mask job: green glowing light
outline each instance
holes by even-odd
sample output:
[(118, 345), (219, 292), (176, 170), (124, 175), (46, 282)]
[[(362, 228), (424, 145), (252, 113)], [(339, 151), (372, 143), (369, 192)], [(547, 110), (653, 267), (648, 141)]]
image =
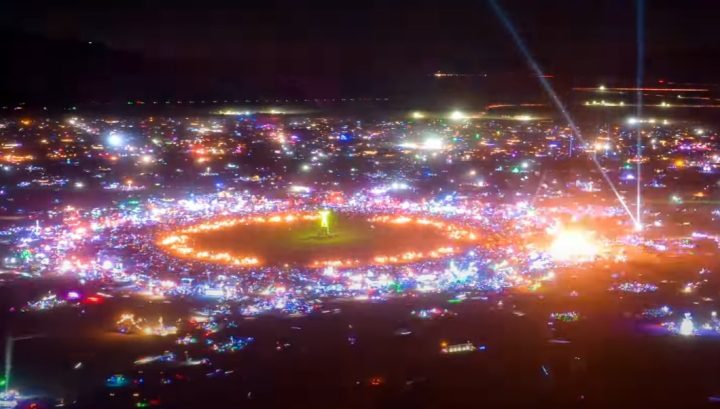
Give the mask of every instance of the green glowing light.
[(329, 224), (330, 212), (329, 210), (323, 210), (319, 211), (320, 222), (320, 226), (323, 231), (324, 234), (329, 235), (330, 233), (330, 228)]
[(25, 261), (32, 259), (32, 254), (28, 249), (24, 249), (20, 254), (19, 257)]

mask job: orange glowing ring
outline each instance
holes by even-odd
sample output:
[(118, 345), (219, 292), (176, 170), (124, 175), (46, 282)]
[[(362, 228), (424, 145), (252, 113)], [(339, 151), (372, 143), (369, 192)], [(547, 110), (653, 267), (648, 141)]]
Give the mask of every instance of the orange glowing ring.
[[(195, 248), (193, 244), (193, 234), (221, 230), (240, 225), (254, 225), (268, 223), (283, 223), (288, 224), (300, 221), (312, 221), (319, 220), (320, 216), (315, 213), (275, 213), (211, 220), (160, 233), (156, 238), (155, 244), (166, 252), (180, 258), (191, 260), (242, 267), (251, 267), (264, 265), (263, 261), (256, 255), (214, 251), (205, 249)], [(463, 246), (451, 246), (447, 245), (421, 252), (410, 251), (398, 254), (377, 255), (366, 261), (354, 259), (320, 260), (314, 261), (307, 266), (313, 268), (336, 267), (349, 267), (365, 265), (405, 264), (430, 259), (438, 259), (455, 255), (461, 250)], [(414, 224), (431, 227), (440, 232), (448, 239), (455, 242), (466, 243), (475, 243), (480, 235), (474, 230), (446, 220), (422, 216), (402, 215), (371, 215), (367, 220), (372, 223), (397, 225)]]

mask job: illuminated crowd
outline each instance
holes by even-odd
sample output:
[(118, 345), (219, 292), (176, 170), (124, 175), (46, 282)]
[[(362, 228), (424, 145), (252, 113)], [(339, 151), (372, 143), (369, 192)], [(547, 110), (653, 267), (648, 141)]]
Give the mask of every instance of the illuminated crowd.
[[(568, 263), (568, 255), (576, 262), (588, 261), (601, 254), (596, 245), (576, 240), (577, 233), (570, 231), (559, 235), (553, 244), (546, 246), (533, 239), (556, 235), (559, 207), (541, 211), (525, 203), (500, 205), (474, 200), (412, 200), (361, 192), (320, 204), (311, 201), (274, 199), (233, 192), (222, 192), (177, 200), (151, 198), (136, 205), (86, 209), (68, 208), (40, 223), (14, 229), (15, 238), (12, 263), (35, 276), (56, 276), (77, 277), (88, 289), (98, 282), (111, 283), (112, 292), (155, 298), (186, 296), (237, 302), (241, 313), (251, 315), (274, 310), (307, 314), (321, 298), (384, 298), (406, 293), (431, 293), (445, 291), (499, 291), (511, 287), (537, 288), (553, 277), (555, 265)], [(201, 252), (188, 248), (185, 237), (193, 232), (225, 228), (241, 223), (292, 223), (295, 219), (316, 220), (318, 208), (361, 216), (374, 223), (415, 224), (429, 226), (444, 233), (448, 242), (463, 241), (463, 246), (441, 248), (426, 254), (379, 255), (368, 261), (332, 260), (314, 262), (310, 266), (262, 263), (257, 259), (239, 259), (230, 254)], [(27, 306), (36, 309), (47, 308), (73, 301), (59, 294), (46, 297)], [(89, 291), (80, 288), (71, 295), (76, 299), (89, 296)]]
[[(109, 119), (72, 117), (59, 120), (0, 121), (0, 137), (17, 138), (3, 144), (0, 164), (14, 185), (0, 185), (0, 198), (33, 189), (58, 188), (73, 192), (111, 192), (117, 196), (73, 203), (52, 202), (0, 232), (0, 240), (10, 248), (2, 262), (5, 270), (24, 279), (58, 279), (64, 284), (24, 301), (10, 311), (28, 314), (57, 309), (86, 308), (127, 297), (140, 302), (115, 317), (115, 331), (123, 335), (170, 339), (172, 344), (131, 362), (142, 368), (157, 364), (208, 367), (207, 378), (229, 376), (233, 369), (210, 367), (216, 356), (251, 348), (257, 334), (242, 334), (237, 322), (264, 314), (291, 317), (337, 313), (327, 305), (335, 301), (380, 302), (406, 297), (425, 301), (439, 294), (451, 304), (497, 296), (497, 309), (503, 309), (503, 295), (530, 294), (541, 300), (554, 289), (569, 287), (562, 306), (541, 316), (552, 333), (551, 343), (564, 344), (572, 341), (558, 335), (567, 327), (583, 325), (592, 318), (571, 302), (586, 295), (571, 280), (590, 277), (595, 288), (618, 300), (644, 300), (630, 315), (648, 332), (683, 337), (720, 335), (720, 322), (707, 292), (713, 274), (704, 259), (694, 275), (677, 280), (639, 274), (631, 261), (696, 256), (700, 246), (717, 255), (720, 237), (710, 223), (720, 215), (711, 205), (701, 208), (713, 190), (680, 189), (674, 183), (679, 174), (709, 177), (720, 165), (720, 148), (715, 149), (715, 131), (640, 119), (599, 131), (595, 140), (576, 141), (571, 130), (547, 120), (523, 115), (507, 118), (483, 118), (456, 110), (445, 118), (419, 111), (402, 120), (347, 121), (336, 119), (265, 116), (233, 111), (202, 118)], [(381, 251), (367, 258), (338, 256), (297, 263), (278, 262), (251, 251), (202, 249), (195, 237), (228, 229), (313, 223), (329, 234), (328, 216), (345, 214), (381, 228), (423, 227), (442, 237), (442, 243), (428, 249)], [(599, 173), (564, 171), (547, 161), (586, 160), (586, 153), (603, 165), (620, 191), (613, 191)], [(145, 301), (193, 302), (190, 314), (143, 316), (139, 310)], [(434, 299), (435, 306), (415, 305), (410, 316), (420, 322), (451, 319), (460, 313)], [(479, 353), (487, 348), (476, 340), (441, 341), (441, 354)], [(52, 174), (55, 165), (86, 165), (86, 174), (70, 176)], [(112, 390), (143, 379), (117, 374), (107, 378), (106, 386)], [(647, 158), (637, 159), (632, 149), (636, 132), (645, 132)], [(644, 192), (647, 206), (627, 211), (636, 187)], [(639, 160), (651, 177), (635, 180)], [(411, 329), (398, 328), (395, 335), (409, 336)], [(383, 377), (372, 377), (370, 385), (382, 385)], [(290, 346), (284, 341), (277, 341), (278, 352)], [(348, 344), (358, 342), (351, 327)], [(519, 318), (527, 313), (513, 309)]]

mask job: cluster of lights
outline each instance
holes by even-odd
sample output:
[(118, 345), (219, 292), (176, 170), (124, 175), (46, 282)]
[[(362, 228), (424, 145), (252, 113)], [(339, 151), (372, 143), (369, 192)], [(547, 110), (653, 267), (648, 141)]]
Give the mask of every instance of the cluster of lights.
[(648, 308), (642, 311), (641, 316), (648, 319), (653, 319), (664, 318), (669, 316), (673, 314), (673, 310), (667, 305), (664, 305), (660, 307)]
[(230, 336), (227, 340), (216, 342), (208, 339), (208, 343), (210, 346), (212, 351), (219, 353), (226, 353), (235, 352), (243, 349), (253, 342), (254, 342), (254, 337), (236, 337)]
[(56, 294), (51, 293), (41, 297), (35, 301), (28, 302), (26, 306), (21, 311), (43, 311), (52, 309), (64, 306), (68, 304), (67, 300), (58, 297)]
[(442, 318), (449, 317), (457, 315), (457, 314), (447, 309), (436, 307), (427, 309), (413, 310), (411, 314), (414, 317), (425, 320), (429, 320)]
[(162, 317), (159, 317), (156, 324), (148, 324), (147, 321), (142, 318), (136, 318), (134, 314), (127, 313), (121, 315), (116, 324), (118, 331), (122, 333), (134, 333), (146, 335), (167, 336), (176, 334), (178, 330), (177, 326), (165, 325)]
[(574, 311), (568, 312), (557, 312), (551, 313), (549, 317), (551, 321), (570, 322), (575, 322), (580, 320), (580, 314)]
[(658, 289), (657, 285), (650, 283), (641, 282), (635, 281), (626, 282), (620, 283), (611, 287), (611, 291), (616, 291), (623, 292), (639, 294), (642, 293), (648, 293), (657, 291)]
[(658, 120), (654, 118), (639, 118), (631, 117), (627, 119), (627, 124), (630, 125), (648, 124), (652, 125), (656, 124), (669, 125), (670, 122), (666, 119), (660, 120)]
[(482, 346), (477, 348), (472, 342), (466, 341), (468, 342), (457, 344), (453, 344), (451, 345), (446, 342), (441, 342), (441, 353), (450, 354), (467, 353), (486, 349)]
[(705, 336), (716, 337), (720, 336), (720, 319), (716, 311), (711, 311), (709, 319), (697, 324), (690, 312), (685, 312), (679, 321), (665, 321), (660, 324), (662, 328), (671, 333), (683, 336)]
[(143, 356), (134, 361), (134, 365), (145, 365), (158, 362), (174, 362), (176, 359), (176, 355), (169, 351), (164, 352), (164, 353), (157, 355)]
[[(595, 206), (566, 208), (536, 209), (526, 203), (500, 205), (477, 201), (454, 201), (450, 198), (415, 201), (393, 198), (392, 194), (375, 193), (369, 188), (341, 200), (322, 203), (300, 197), (289, 200), (269, 199), (241, 193), (223, 192), (181, 200), (151, 199), (129, 206), (84, 210), (67, 207), (64, 211), (64, 222), (56, 225), (14, 228), (13, 235), (17, 239), (11, 251), (17, 264), (36, 269), (40, 275), (57, 274), (77, 276), (81, 283), (115, 282), (150, 300), (178, 296), (221, 301), (236, 300), (242, 315), (251, 316), (274, 311), (305, 316), (318, 309), (322, 299), (335, 297), (351, 299), (386, 298), (405, 293), (429, 293), (441, 291), (498, 291), (510, 287), (520, 287), (535, 291), (555, 276), (554, 267), (590, 261), (593, 257), (558, 257), (564, 261), (554, 259), (566, 245), (555, 245), (555, 254), (541, 245), (546, 240), (548, 229), (557, 224), (557, 218), (566, 213), (578, 217), (617, 217), (621, 210)], [(192, 235), (244, 224), (288, 224), (304, 220), (321, 221), (321, 215), (313, 210), (318, 208), (361, 216), (370, 222), (392, 225), (424, 225), (439, 231), (449, 241), (461, 241), (462, 245), (448, 246), (421, 253), (381, 255), (359, 262), (318, 261), (315, 265), (285, 266), (266, 265), (254, 257), (247, 261), (192, 248)], [(579, 254), (596, 254), (582, 249)], [(100, 302), (105, 296), (92, 296)], [(560, 243), (573, 242), (565, 238)]]

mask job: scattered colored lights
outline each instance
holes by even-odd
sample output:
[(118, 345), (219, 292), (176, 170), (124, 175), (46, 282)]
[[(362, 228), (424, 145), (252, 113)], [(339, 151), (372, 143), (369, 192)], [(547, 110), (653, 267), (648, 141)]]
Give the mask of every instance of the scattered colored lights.
[(121, 388), (129, 385), (130, 382), (128, 378), (121, 374), (115, 374), (117, 375), (113, 375), (106, 380), (106, 386), (110, 388)]

